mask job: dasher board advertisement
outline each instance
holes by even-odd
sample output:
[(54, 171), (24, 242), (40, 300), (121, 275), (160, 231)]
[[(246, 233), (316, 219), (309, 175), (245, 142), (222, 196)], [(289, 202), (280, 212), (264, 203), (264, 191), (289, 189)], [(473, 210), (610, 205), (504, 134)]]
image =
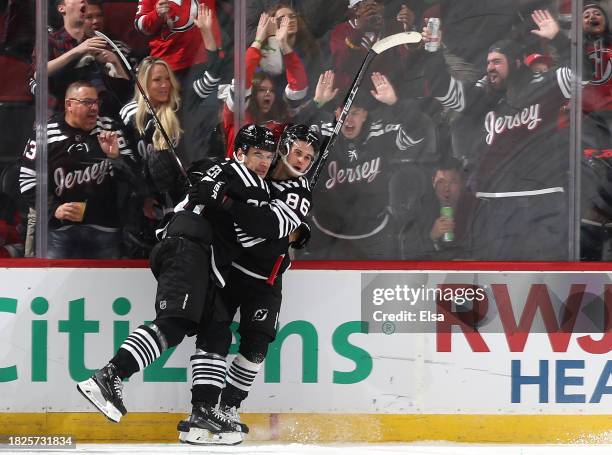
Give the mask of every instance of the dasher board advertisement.
[[(612, 275), (599, 272), (513, 272), (292, 270), (284, 277), (283, 300), (278, 333), (242, 411), (254, 413), (509, 414), (609, 414), (612, 407), (612, 316)], [(106, 363), (127, 335), (144, 322), (154, 319), (155, 280), (148, 269), (19, 268), (0, 271), (0, 408), (4, 412), (76, 412), (92, 410), (74, 387)], [(194, 352), (193, 337), (124, 383), (124, 401), (129, 412), (184, 412), (190, 408), (189, 356)], [(231, 352), (237, 352), (237, 334)]]

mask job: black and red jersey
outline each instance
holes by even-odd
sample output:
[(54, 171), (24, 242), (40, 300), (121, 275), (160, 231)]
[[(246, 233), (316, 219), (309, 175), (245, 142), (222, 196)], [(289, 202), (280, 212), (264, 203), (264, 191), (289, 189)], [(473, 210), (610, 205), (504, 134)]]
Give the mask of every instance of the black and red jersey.
[[(194, 20), (197, 15), (198, 3), (205, 3), (213, 12), (217, 9), (214, 0), (172, 0), (168, 2), (170, 7), (167, 22), (159, 17), (156, 11), (157, 0), (139, 0), (135, 21), (135, 28), (146, 35), (152, 36), (149, 42), (151, 56), (164, 59), (175, 72), (205, 61), (206, 55), (200, 30), (195, 26)], [(218, 44), (220, 45), (220, 30), (216, 19), (213, 26), (213, 33)]]
[(606, 44), (604, 38), (585, 44), (585, 54), (593, 66), (593, 73), (584, 75), (585, 79), (589, 79), (587, 84), (583, 87), (582, 96), (583, 112), (591, 112), (608, 111), (612, 110), (612, 49)]

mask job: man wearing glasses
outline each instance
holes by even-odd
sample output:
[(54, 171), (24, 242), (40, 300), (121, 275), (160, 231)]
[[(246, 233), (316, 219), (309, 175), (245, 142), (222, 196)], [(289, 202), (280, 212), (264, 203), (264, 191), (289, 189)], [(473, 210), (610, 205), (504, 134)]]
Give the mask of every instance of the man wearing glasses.
[[(129, 166), (135, 164), (133, 154), (114, 120), (108, 117), (99, 117), (99, 101), (97, 91), (89, 82), (79, 81), (71, 84), (66, 91), (65, 102), (65, 112), (51, 118), (47, 127), (48, 146), (49, 222), (48, 257), (53, 259), (68, 258), (120, 258), (121, 233), (118, 197), (118, 182), (122, 174), (129, 173)], [(35, 136), (28, 141), (23, 153), (20, 171), (20, 191), (30, 206), (35, 207), (36, 168), (37, 150)]]

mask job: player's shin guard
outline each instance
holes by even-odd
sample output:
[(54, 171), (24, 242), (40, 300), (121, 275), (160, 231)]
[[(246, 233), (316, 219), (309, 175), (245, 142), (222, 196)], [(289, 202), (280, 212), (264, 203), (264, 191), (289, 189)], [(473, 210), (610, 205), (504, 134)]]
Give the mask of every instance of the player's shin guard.
[(213, 406), (217, 404), (221, 390), (224, 384), (227, 365), (225, 357), (214, 353), (209, 353), (197, 348), (195, 353), (190, 359), (192, 374), (192, 404), (199, 403), (206, 403)]
[(235, 358), (228, 371), (226, 379), (226, 386), (222, 392), (221, 403), (231, 407), (239, 408), (243, 400), (247, 397), (255, 378), (261, 367), (261, 363), (252, 362), (246, 359), (240, 352)]
[(226, 439), (219, 436), (221, 432), (233, 431), (233, 427), (228, 427), (225, 423), (216, 419), (217, 415), (216, 407), (221, 390), (224, 384), (227, 366), (225, 357), (214, 353), (209, 353), (197, 348), (195, 353), (190, 359), (192, 378), (192, 412), (188, 418), (180, 421), (177, 427), (180, 441), (195, 444), (227, 444)]
[(151, 363), (161, 356), (168, 346), (164, 335), (154, 323), (146, 325), (142, 325), (129, 335), (127, 339), (123, 342), (114, 358), (110, 361), (117, 366), (119, 374), (122, 379), (129, 377), (136, 372), (144, 370)]
[(109, 419), (114, 422), (119, 422), (121, 418), (127, 411), (123, 403), (123, 396), (122, 392), (123, 386), (122, 380), (139, 370), (143, 369), (160, 356), (167, 346), (164, 336), (154, 324), (141, 326), (132, 333), (121, 346), (114, 358), (105, 366), (99, 370), (98, 369), (90, 379), (77, 383), (77, 388), (81, 394)]

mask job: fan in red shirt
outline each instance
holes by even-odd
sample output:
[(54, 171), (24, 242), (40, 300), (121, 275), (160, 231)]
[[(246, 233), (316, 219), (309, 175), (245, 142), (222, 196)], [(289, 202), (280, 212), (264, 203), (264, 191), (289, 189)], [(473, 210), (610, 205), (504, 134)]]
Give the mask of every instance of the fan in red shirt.
[[(146, 35), (150, 36), (149, 44), (151, 52), (151, 56), (164, 59), (175, 72), (187, 69), (195, 64), (204, 62), (206, 55), (202, 38), (199, 30), (195, 25), (194, 20), (197, 16), (199, 3), (205, 3), (214, 13), (216, 9), (215, 0), (139, 0), (135, 21), (135, 26), (137, 30)], [(215, 18), (213, 33), (219, 47), (221, 42), (221, 33), (218, 23)]]

